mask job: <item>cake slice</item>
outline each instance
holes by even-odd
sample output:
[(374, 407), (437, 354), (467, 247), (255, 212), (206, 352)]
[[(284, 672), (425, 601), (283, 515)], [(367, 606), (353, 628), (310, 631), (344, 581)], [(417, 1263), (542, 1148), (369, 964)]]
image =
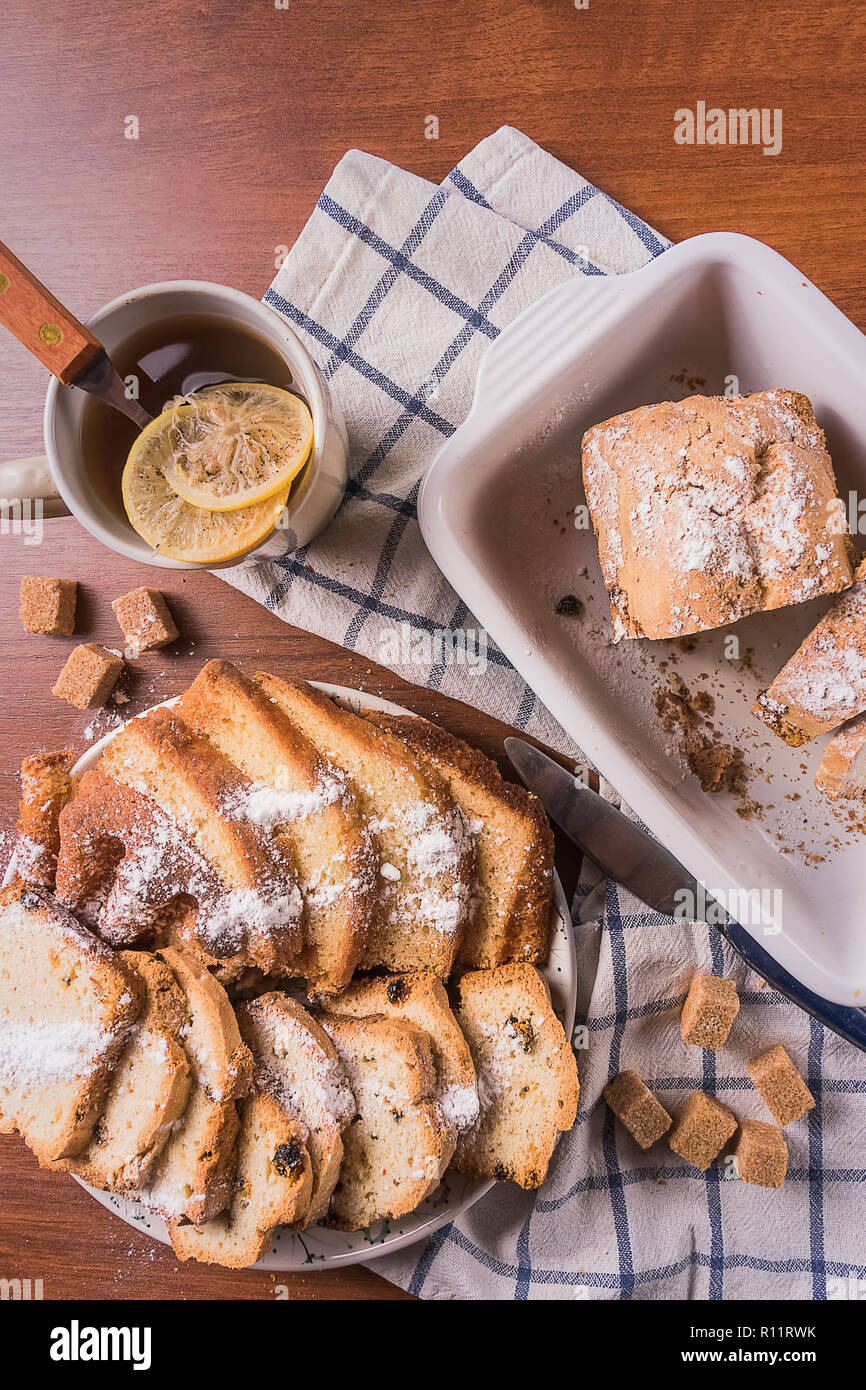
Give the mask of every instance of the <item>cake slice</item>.
[(0, 1132), (21, 1134), (43, 1166), (80, 1153), (87, 1145), (104, 1102), (111, 1074), (142, 1004), (142, 991), (138, 976), (43, 892), (18, 881), (0, 891)]
[(843, 726), (826, 747), (815, 781), (816, 787), (832, 799), (843, 798), (863, 798), (866, 794), (866, 712)]
[(450, 972), (469, 913), (475, 848), (461, 815), (442, 778), (391, 735), (341, 707), (306, 683), (295, 684), (261, 673), (255, 678), (263, 691), (331, 764), (349, 774), (358, 790), (360, 805), (378, 853), (379, 893), (372, 914), (363, 965), (397, 971), (426, 967), (445, 979)]
[(192, 940), (198, 905), (205, 907), (221, 898), (229, 891), (216, 869), (207, 862), (174, 819), (142, 793), (107, 776), (102, 764), (83, 773), (77, 792), (60, 816), (60, 845), (56, 873), (56, 896), (101, 938), (116, 947), (167, 944), (165, 938), (189, 917)]
[(457, 737), (420, 717), (371, 714), (366, 717), (380, 727), (388, 730), (442, 777), (475, 838), (476, 855), (473, 909), (458, 949), (458, 965), (475, 968), (488, 968), (511, 961), (542, 962), (547, 959), (550, 935), (553, 879), (553, 834), (537, 797), (504, 779), (493, 761)]
[(334, 1045), (317, 1021), (295, 1000), (286, 995), (272, 992), (237, 1007), (238, 1026), (254, 1058), (257, 1088), (271, 1092), (302, 1127), (313, 1173), (309, 1207), (300, 1224), (304, 1227), (322, 1219), (327, 1213), (331, 1195), (338, 1178), (343, 1155), (342, 1132), (356, 1114), (355, 1100)]
[(614, 638), (672, 638), (727, 625), (753, 613), (780, 608), (848, 588), (852, 580), (850, 537), (838, 524), (839, 501), (832, 463), (808, 397), (779, 387), (745, 396), (701, 397), (644, 405), (591, 427), (582, 438), (584, 492), (598, 543), (602, 576), (609, 594)]
[(853, 586), (834, 600), (833, 604), (765, 691), (760, 694), (753, 710), (778, 736), (793, 746), (799, 746), (866, 711), (866, 563), (865, 559), (857, 569)]
[(309, 1203), (312, 1186), (312, 1171), (300, 1123), (283, 1108), (274, 1096), (264, 1091), (242, 1102), (236, 1161), (236, 1180), (228, 1210), (204, 1223), (169, 1226), (169, 1233), (174, 1251), (180, 1260), (192, 1259), (233, 1268), (244, 1268), (254, 1264), (267, 1250), (277, 1225), (301, 1225)]
[(447, 994), (441, 982), (429, 972), (419, 971), (405, 974), (357, 980), (327, 1007), (344, 1016), (367, 1018), (375, 1015), (412, 1022), (429, 1036), (436, 1075), (434, 1098), (441, 1106), (446, 1122), (459, 1132), (473, 1124), (478, 1117), (479, 1105), (475, 1071), (469, 1048), (450, 1007)]
[(303, 948), (292, 970), (306, 979), (314, 993), (336, 993), (347, 985), (361, 956), (376, 886), (376, 867), (354, 788), (346, 774), (333, 767), (262, 689), (225, 660), (208, 662), (179, 703), (177, 713), (196, 732), (207, 739), (251, 781), (247, 791), (232, 808), (284, 844), (297, 868), (305, 904)]
[(454, 1152), (455, 1129), (446, 1123), (440, 1106), (433, 1099), (436, 1081), (431, 1043), (426, 1033), (412, 1023), (384, 1018), (352, 1018), (323, 1014), (322, 1024), (334, 1043), (347, 1074), (358, 1108), (358, 1116), (345, 1132), (343, 1165), (331, 1201), (331, 1221), (342, 1230), (359, 1230), (382, 1218), (397, 1218), (414, 1210), (437, 1186)]
[(191, 1093), (180, 1123), (176, 1125), (152, 1168), (146, 1187), (137, 1194), (146, 1205), (162, 1214), (170, 1226), (182, 1222), (205, 1223), (225, 1208), (232, 1196), (235, 1174), (235, 1143), (238, 1133), (237, 1098), (247, 1095), (252, 1081), (252, 1057), (242, 1041), (233, 1009), (224, 989), (199, 958), (167, 946), (159, 954), (183, 993), (186, 1013), (180, 1036), (191, 1068)]
[(185, 1111), (190, 1089), (190, 1066), (180, 1038), (187, 1021), (186, 1001), (169, 968), (148, 952), (125, 951), (118, 958), (140, 979), (144, 992), (144, 1006), (112, 1074), (105, 1104), (87, 1148), (76, 1157), (60, 1160), (56, 1166), (72, 1172), (94, 1186), (115, 1191), (133, 1190), (145, 1183), (175, 1124)]
[(469, 1045), (477, 1073), (481, 1113), (476, 1125), (459, 1136), (454, 1166), (464, 1173), (514, 1182), (526, 1189), (542, 1185), (559, 1132), (569, 1130), (575, 1121), (579, 1086), (575, 1057), (561, 1025), (552, 1010), (544, 980), (532, 966), (514, 964), (466, 974), (460, 979), (456, 1017)]
[(293, 865), (277, 844), (232, 809), (252, 791), (250, 781), (205, 739), (196, 734), (169, 710), (161, 707), (128, 722), (109, 743), (98, 766), (107, 775), (149, 798), (183, 833), (224, 884), (223, 893), (199, 907), (194, 928), (195, 941), (213, 959), (229, 965), (228, 978), (239, 969), (255, 965), (267, 973), (286, 974), (301, 948), (302, 901)]
[(15, 853), (15, 871), (25, 882), (48, 888), (54, 887), (58, 851), (60, 846), (59, 820), (62, 809), (74, 793), (76, 783), (70, 772), (75, 760), (74, 750), (67, 749), (57, 752), (32, 755), (24, 759), (21, 769), (21, 781)]

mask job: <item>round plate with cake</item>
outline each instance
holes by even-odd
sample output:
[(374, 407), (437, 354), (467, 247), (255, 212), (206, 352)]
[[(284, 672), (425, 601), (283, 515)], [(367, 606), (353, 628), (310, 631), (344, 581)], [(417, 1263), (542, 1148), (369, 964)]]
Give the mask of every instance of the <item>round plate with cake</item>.
[[(360, 1229), (340, 1229), (330, 1224), (311, 1223), (298, 1230), (281, 1224), (272, 1230), (267, 1248), (258, 1261), (259, 1267), (285, 1271), (337, 1263), (347, 1264), (371, 1259), (388, 1251), (394, 1251), (425, 1238), (467, 1210), (496, 1184), (487, 1176), (483, 1176), (448, 1165), (454, 1142), (445, 1152), (442, 1165), (445, 1169), (440, 1181), (426, 1184), (427, 1194), (414, 1209), (401, 1216), (378, 1219)], [(547, 901), (551, 906), (550, 945), (548, 954), (525, 945), (529, 961), (536, 960), (537, 970), (549, 995), (552, 1010), (564, 1030), (565, 1038), (570, 1038), (574, 1023), (576, 995), (576, 980), (574, 943), (568, 906), (558, 877), (553, 873), (551, 894), (549, 883)], [(169, 1240), (168, 1228), (162, 1215), (136, 1198), (133, 1183), (127, 1191), (107, 1191), (84, 1179), (80, 1164), (78, 1172), (70, 1165), (73, 1174), (99, 1202), (131, 1225), (144, 1229), (155, 1239), (167, 1244)], [(410, 710), (366, 693), (312, 681), (306, 689), (320, 692), (330, 698), (339, 707), (364, 716), (387, 729), (390, 720), (414, 719)], [(515, 1013), (505, 1020), (505, 1031), (516, 1068), (525, 1064), (523, 1053), (531, 1050), (531, 1036), (534, 1027), (537, 1031), (536, 1048), (541, 1046), (542, 1013), (545, 1005), (542, 989), (541, 1003), (535, 1002), (535, 1016), (529, 1007), (526, 1021), (518, 1020)], [(100, 763), (105, 768), (104, 756), (121, 732), (139, 719), (151, 715), (153, 711), (144, 711), (142, 716), (111, 732), (87, 750), (71, 770), (76, 779), (93, 772)], [(507, 1174), (527, 1186), (534, 1186), (543, 1181), (548, 1153), (543, 1160), (540, 1177), (530, 1171), (528, 1179), (512, 1171)], [(384, 880), (400, 873), (381, 854), (381, 831), (379, 831), (379, 871)], [(262, 807), (261, 794), (262, 782), (252, 784), (260, 790), (255, 815), (272, 815), (284, 809), (284, 805)], [(317, 1014), (324, 1028), (339, 1045), (339, 1025), (329, 1023), (329, 1012)], [(436, 727), (419, 720), (418, 728), (424, 728), (435, 744), (439, 738), (448, 739)], [(502, 832), (497, 848), (504, 858), (515, 848), (507, 843), (507, 836)], [(492, 1072), (478, 1089), (483, 1092), (500, 1083)], [(111, 941), (111, 931), (122, 920), (115, 911), (112, 928), (100, 929), (102, 935)], [(340, 1013), (339, 993), (335, 993), (329, 1007), (331, 1013)], [(153, 708), (172, 710), (184, 696)], [(479, 877), (472, 886), (475, 894), (487, 891)], [(499, 784), (498, 793), (507, 800), (509, 784)], [(131, 900), (135, 903), (143, 901), (140, 883)], [(417, 843), (426, 842), (423, 829), (415, 835)], [(471, 759), (479, 757), (464, 745), (460, 745)], [(126, 945), (126, 940), (122, 936), (111, 944)], [(570, 1119), (554, 1128), (569, 1128)], [(472, 978), (480, 978), (484, 972), (476, 969)], [(343, 1019), (343, 1026), (350, 1026), (355, 1020)], [(236, 979), (229, 987), (239, 989), (240, 982)], [(449, 970), (439, 970), (440, 977), (447, 977)], [(480, 822), (476, 822), (473, 834), (478, 835)], [(247, 908), (248, 913), (255, 919), (257, 911)], [(480, 1026), (483, 1033), (487, 1026), (483, 1017)], [(215, 1258), (198, 1254), (193, 1251), (195, 1258)], [(391, 981), (400, 977), (396, 974), (384, 978)], [(518, 963), (516, 970), (527, 969), (525, 965)], [(402, 736), (411, 741), (412, 735), (408, 732)], [(280, 1145), (280, 1151), (287, 1151), (287, 1145)], [(463, 807), (462, 813), (464, 822), (467, 816)], [(245, 996), (236, 992), (236, 1000)], [(241, 1114), (248, 1114), (242, 1104)], [(58, 887), (62, 875), (58, 871)], [(277, 982), (277, 991), (284, 987)], [(305, 879), (305, 893), (309, 883)], [(214, 1262), (229, 1262), (218, 1259)], [(11, 876), (11, 865), (7, 881)]]

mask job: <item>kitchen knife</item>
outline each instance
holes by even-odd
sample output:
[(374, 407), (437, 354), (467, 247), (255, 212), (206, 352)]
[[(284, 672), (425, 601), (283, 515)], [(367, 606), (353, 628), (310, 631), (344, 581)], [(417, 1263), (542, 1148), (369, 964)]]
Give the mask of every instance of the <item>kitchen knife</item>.
[[(616, 881), (657, 912), (687, 920), (701, 919), (716, 927), (739, 956), (772, 987), (832, 1031), (866, 1052), (866, 1009), (835, 1004), (810, 991), (774, 961), (768, 952), (716, 902), (678, 860), (650, 835), (544, 753), (517, 737), (506, 738), (505, 749), (522, 782), (537, 796), (552, 821), (608, 876)], [(683, 918), (683, 902), (695, 908)]]

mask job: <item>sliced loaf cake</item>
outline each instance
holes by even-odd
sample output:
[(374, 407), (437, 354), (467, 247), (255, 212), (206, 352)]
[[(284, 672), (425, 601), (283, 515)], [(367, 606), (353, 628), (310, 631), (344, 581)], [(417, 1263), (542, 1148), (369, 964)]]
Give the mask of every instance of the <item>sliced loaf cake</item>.
[(340, 706), (312, 686), (259, 673), (256, 678), (262, 690), (319, 750), (330, 763), (348, 773), (358, 790), (360, 805), (378, 852), (379, 893), (372, 917), (362, 964), (397, 971), (425, 967), (444, 978), (449, 974), (469, 915), (475, 849), (461, 814), (439, 773), (425, 768), (417, 757), (394, 737)]
[(363, 1018), (377, 1015), (410, 1022), (421, 1028), (429, 1037), (436, 1074), (434, 1097), (441, 1106), (446, 1122), (459, 1132), (473, 1124), (478, 1117), (479, 1105), (475, 1071), (469, 1048), (449, 1004), (448, 996), (442, 982), (429, 972), (419, 971), (400, 975), (373, 977), (357, 980), (328, 1006), (340, 1015)]
[(302, 1224), (312, 1189), (312, 1171), (300, 1123), (284, 1109), (273, 1095), (263, 1092), (247, 1098), (241, 1105), (240, 1131), (237, 1143), (235, 1185), (227, 1211), (202, 1224), (172, 1225), (169, 1229), (173, 1249), (181, 1260), (190, 1259), (241, 1269), (254, 1264), (266, 1252), (276, 1226)]
[(235, 1143), (238, 1131), (236, 1099), (247, 1095), (252, 1081), (252, 1057), (241, 1038), (233, 1008), (224, 989), (198, 958), (173, 948), (164, 948), (158, 955), (171, 972), (184, 995), (187, 1015), (180, 1034), (193, 1077), (189, 1099), (180, 1122), (175, 1126), (151, 1170), (147, 1184), (138, 1194), (146, 1205), (159, 1212), (170, 1223), (205, 1222), (225, 1208), (232, 1196), (236, 1162)]
[(371, 714), (367, 718), (400, 739), (444, 779), (476, 841), (475, 889), (472, 913), (458, 949), (458, 965), (486, 969), (509, 961), (542, 962), (547, 958), (551, 925), (554, 844), (552, 832), (540, 803), (529, 791), (503, 779), (495, 763), (476, 749), (436, 725), (418, 717)]
[(511, 1180), (525, 1188), (536, 1188), (544, 1182), (558, 1134), (571, 1128), (575, 1120), (579, 1087), (575, 1057), (561, 1025), (553, 1011), (544, 980), (531, 965), (505, 965), (489, 971), (468, 972), (459, 980), (456, 1016), (469, 1045), (477, 1071), (481, 1114), (477, 1124), (460, 1135), (454, 1165), (461, 1171), (498, 1180)]
[(343, 1131), (356, 1115), (355, 1101), (343, 1066), (334, 1045), (317, 1021), (294, 999), (273, 991), (236, 1008), (240, 1030), (254, 1058), (257, 1087), (273, 1093), (284, 1107), (303, 1127), (312, 1170), (312, 1188), (309, 1207), (302, 1220), (304, 1226), (317, 1222), (327, 1214), (331, 1194), (338, 1179), (343, 1155)]
[(138, 976), (44, 892), (16, 881), (0, 891), (0, 1132), (19, 1132), (44, 1166), (85, 1150), (105, 1101), (111, 1074), (141, 1007), (143, 992)]
[(104, 1106), (87, 1148), (80, 1155), (59, 1161), (58, 1165), (100, 1188), (119, 1192), (144, 1185), (176, 1122), (184, 1114), (190, 1090), (190, 1066), (181, 1039), (188, 1018), (184, 996), (167, 966), (148, 952), (125, 951), (118, 958), (140, 979), (144, 992), (144, 1005), (111, 1077)]
[(256, 684), (225, 660), (208, 662), (179, 703), (177, 711), (184, 721), (221, 751), (250, 779), (249, 785), (236, 797), (233, 810), (282, 842), (297, 868), (305, 904), (304, 947), (292, 968), (318, 993), (334, 993), (345, 987), (361, 957), (375, 892), (377, 867), (351, 778), (325, 760), (302, 732)]
[(321, 1022), (334, 1043), (347, 1074), (358, 1109), (357, 1116), (344, 1133), (344, 1156), (340, 1176), (331, 1200), (331, 1220), (341, 1230), (359, 1230), (385, 1217), (395, 1218), (414, 1210), (438, 1185), (454, 1151), (456, 1135), (433, 1098), (436, 1081), (431, 1043), (426, 1033), (412, 1023), (379, 1017), (357, 1019), (323, 1014)]

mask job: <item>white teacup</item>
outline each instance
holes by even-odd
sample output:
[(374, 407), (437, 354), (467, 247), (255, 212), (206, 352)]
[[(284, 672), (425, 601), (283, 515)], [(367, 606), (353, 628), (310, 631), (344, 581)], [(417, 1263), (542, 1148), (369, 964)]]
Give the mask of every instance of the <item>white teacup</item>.
[(95, 537), (122, 555), (146, 564), (175, 569), (219, 568), (279, 557), (309, 543), (332, 518), (343, 496), (346, 481), (347, 441), (344, 421), (311, 357), (287, 323), (271, 307), (239, 291), (210, 282), (172, 281), (150, 285), (114, 299), (87, 322), (110, 355), (126, 340), (154, 321), (193, 314), (224, 318), (254, 329), (286, 360), (297, 388), (309, 404), (314, 426), (314, 451), (274, 533), (240, 560), (205, 566), (156, 554), (131, 526), (124, 512), (120, 488), (98, 492), (91, 483), (81, 457), (81, 419), (87, 395), (76, 389), (62, 386), (54, 377), (49, 384), (44, 411), (44, 441), (51, 476), (65, 506)]

